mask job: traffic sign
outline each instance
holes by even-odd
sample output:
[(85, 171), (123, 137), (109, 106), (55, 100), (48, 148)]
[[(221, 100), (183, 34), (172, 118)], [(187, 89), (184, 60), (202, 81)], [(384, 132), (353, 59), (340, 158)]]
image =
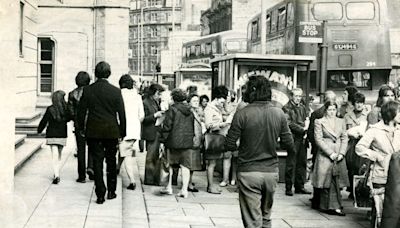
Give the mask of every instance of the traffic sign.
[(322, 43), (323, 41), (323, 30), (321, 22), (309, 22), (301, 21), (300, 23), (299, 32), (300, 30), (299, 37), (299, 42), (306, 43)]

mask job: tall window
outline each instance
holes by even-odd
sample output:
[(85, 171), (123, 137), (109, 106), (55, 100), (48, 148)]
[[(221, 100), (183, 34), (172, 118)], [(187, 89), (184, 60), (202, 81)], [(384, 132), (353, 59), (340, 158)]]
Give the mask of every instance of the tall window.
[(40, 79), (40, 92), (43, 93), (51, 93), (53, 89), (54, 73), (54, 43), (51, 39), (47, 38), (39, 38), (39, 62), (40, 68), (39, 66), (40, 73), (39, 71)]
[(22, 56), (23, 56), (23, 41), (24, 25), (24, 3), (22, 2), (20, 2), (20, 24), (19, 41), (19, 55)]

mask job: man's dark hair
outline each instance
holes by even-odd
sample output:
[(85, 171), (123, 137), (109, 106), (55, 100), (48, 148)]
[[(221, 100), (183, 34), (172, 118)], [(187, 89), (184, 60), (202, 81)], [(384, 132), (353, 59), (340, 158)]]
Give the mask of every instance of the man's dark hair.
[(80, 71), (80, 73), (79, 71), (75, 78), (75, 82), (78, 87), (86, 86), (89, 85), (90, 81), (90, 77), (88, 73), (84, 71)]
[(214, 87), (212, 90), (212, 100), (213, 100), (217, 98), (222, 98), (226, 99), (228, 95), (228, 90), (226, 86), (221, 85), (221, 86)]
[(358, 92), (354, 94), (352, 104), (355, 105), (355, 103), (365, 103), (365, 99), (366, 99), (364, 95), (365, 94), (363, 94), (359, 92)]
[(122, 75), (119, 81), (120, 88), (123, 89), (123, 88), (132, 89), (133, 87), (134, 82), (132, 78), (129, 74), (125, 74), (123, 75)]
[(154, 84), (152, 84), (149, 86), (147, 95), (149, 96), (153, 96), (157, 91), (162, 92), (165, 90), (162, 86), (156, 83)]
[(199, 98), (199, 102), (201, 103), (204, 99), (206, 99), (208, 103), (209, 101), (209, 97), (206, 95), (201, 95)]
[(174, 102), (182, 102), (186, 100), (187, 98), (187, 94), (182, 89), (176, 88), (171, 91), (171, 96)]
[(345, 86), (345, 91), (347, 91), (348, 95), (348, 101), (352, 103), (353, 103), (354, 99), (354, 95), (358, 92), (358, 89), (356, 87), (352, 86), (347, 86), (346, 88)]
[(111, 74), (111, 70), (110, 65), (106, 62), (104, 61), (102, 61), (98, 63), (95, 68), (95, 76), (98, 78), (108, 78)]
[(245, 89), (244, 95), (243, 99), (245, 102), (252, 103), (256, 101), (271, 101), (272, 92), (271, 91), (271, 85), (269, 81), (269, 80), (262, 76), (251, 76), (246, 84)]
[(383, 120), (385, 124), (389, 124), (389, 122), (393, 120), (396, 116), (399, 110), (400, 103), (396, 101), (390, 101), (382, 105), (381, 110), (381, 115)]
[[(191, 101), (193, 97), (199, 97), (198, 94), (192, 93), (193, 94), (189, 94), (187, 98), (187, 102), (190, 103), (190, 101)], [(200, 104), (200, 100), (199, 98), (199, 102)]]

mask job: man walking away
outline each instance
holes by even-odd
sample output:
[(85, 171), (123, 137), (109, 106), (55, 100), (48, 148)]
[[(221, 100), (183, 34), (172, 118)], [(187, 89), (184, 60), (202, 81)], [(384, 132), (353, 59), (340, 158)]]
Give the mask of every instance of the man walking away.
[[(78, 112), (78, 126), (82, 132), (87, 112), (86, 132), (85, 133), (87, 140), (89, 153), (93, 155), (94, 168), (95, 190), (97, 197), (97, 203), (102, 204), (105, 200), (105, 194), (108, 189), (107, 199), (114, 199), (117, 195), (115, 194), (117, 181), (116, 164), (116, 156), (118, 139), (126, 137), (126, 122), (124, 104), (120, 89), (110, 84), (107, 80), (111, 73), (110, 65), (106, 62), (102, 61), (96, 65), (95, 72), (96, 82), (84, 88)], [(103, 176), (103, 163), (105, 157), (107, 168), (107, 189), (104, 183)]]
[[(78, 125), (77, 116), (78, 107), (83, 93), (83, 88), (88, 85), (89, 85), (90, 81), (90, 77), (88, 73), (81, 70), (77, 75), (75, 79), (76, 84), (78, 87), (73, 90), (69, 93), (68, 100), (68, 109), (71, 116), (74, 122), (74, 126), (75, 130), (74, 130), (76, 141), (77, 149), (78, 171), (78, 178), (76, 181), (80, 183), (85, 183), (86, 181), (86, 141), (84, 137), (80, 133), (77, 129), (79, 129)], [(88, 153), (88, 157), (87, 172), (90, 180), (94, 180), (93, 164), (93, 160), (91, 155), (92, 154)]]
[(282, 110), (274, 106), (271, 102), (271, 86), (268, 80), (262, 76), (251, 76), (246, 85), (247, 90), (244, 95), (244, 101), (249, 103), (246, 107), (236, 112), (233, 118), (231, 126), (226, 139), (225, 146), (228, 151), (232, 151), (237, 150), (237, 142), (240, 137), (240, 143), (238, 157), (238, 174), (237, 174), (239, 193), (239, 200), (243, 224), (247, 228), (271, 227), (271, 210), (273, 203), (273, 198), (278, 179), (278, 157), (276, 151), (278, 137), (280, 137), (281, 143), (286, 146), (289, 153), (294, 153), (294, 145), (292, 136), (287, 123), (286, 117)]
[(287, 114), (289, 123), (289, 127), (293, 136), (295, 147), (295, 153), (288, 153), (286, 166), (285, 171), (285, 178), (286, 190), (285, 194), (289, 196), (293, 196), (292, 187), (294, 181), (295, 193), (304, 194), (312, 194), (304, 188), (304, 184), (306, 180), (307, 156), (307, 152), (304, 141), (305, 135), (307, 131), (308, 127), (308, 120), (306, 121), (308, 117), (308, 109), (301, 102), (302, 97), (303, 93), (302, 89), (298, 88), (294, 88), (291, 92), (291, 98), (289, 102), (283, 107), (283, 111)]

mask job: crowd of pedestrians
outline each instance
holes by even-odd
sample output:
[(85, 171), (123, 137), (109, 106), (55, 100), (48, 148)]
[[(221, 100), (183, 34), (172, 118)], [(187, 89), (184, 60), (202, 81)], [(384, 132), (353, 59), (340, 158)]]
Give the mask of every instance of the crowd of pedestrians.
[[(101, 61), (95, 67), (95, 80), (91, 85), (89, 73), (79, 72), (76, 77), (76, 88), (69, 93), (67, 103), (64, 91), (55, 91), (52, 95), (52, 105), (48, 107), (38, 127), (38, 133), (46, 129), (46, 140), (51, 149), (54, 175), (53, 184), (60, 183), (60, 165), (62, 150), (66, 143), (68, 121), (73, 120), (77, 149), (77, 182), (86, 183), (86, 174), (90, 180), (94, 180), (98, 204), (116, 198), (117, 174), (123, 169), (129, 177), (128, 189), (135, 190), (136, 186), (133, 169), (133, 158), (136, 154), (135, 143), (146, 152), (144, 180), (145, 185), (160, 186), (160, 193), (172, 195), (177, 171), (181, 172), (181, 189), (176, 195), (187, 199), (189, 191), (198, 192), (192, 178), (194, 172), (206, 171), (207, 192), (211, 194), (221, 194), (221, 188), (231, 185), (238, 188), (242, 219), (245, 227), (270, 227), (274, 193), (278, 182), (279, 172), (277, 149), (287, 151), (285, 174), (285, 193), (289, 198), (295, 194), (313, 194), (311, 208), (333, 215), (344, 216), (341, 191), (345, 188), (349, 191), (349, 198), (357, 202), (363, 196), (372, 202), (373, 218), (371, 223), (375, 227), (399, 227), (399, 179), (396, 175), (400, 166), (400, 104), (397, 100), (398, 90), (383, 84), (378, 93), (378, 99), (371, 111), (365, 109), (366, 97), (353, 86), (345, 87), (340, 100), (333, 91), (326, 91), (322, 97), (323, 105), (314, 111), (305, 103), (302, 89), (294, 88), (291, 92), (289, 102), (281, 108), (271, 101), (272, 93), (270, 82), (264, 76), (251, 76), (241, 90), (240, 95), (222, 85), (212, 88), (211, 99), (206, 95), (198, 94), (194, 88), (169, 90), (157, 83), (142, 89), (127, 73), (119, 78), (119, 89), (107, 81), (111, 73), (110, 64)], [(354, 177), (364, 177), (370, 189), (368, 196), (357, 194)], [(205, 140), (206, 135), (223, 136), (222, 149), (210, 149)], [(308, 151), (312, 153), (310, 177), (313, 191), (307, 190), (304, 186), (308, 179), (307, 171)], [(222, 181), (218, 183), (214, 180), (216, 167), (221, 162)], [(103, 171), (103, 162), (106, 161), (107, 179), (104, 184)], [(391, 212), (397, 208), (397, 215)]]

